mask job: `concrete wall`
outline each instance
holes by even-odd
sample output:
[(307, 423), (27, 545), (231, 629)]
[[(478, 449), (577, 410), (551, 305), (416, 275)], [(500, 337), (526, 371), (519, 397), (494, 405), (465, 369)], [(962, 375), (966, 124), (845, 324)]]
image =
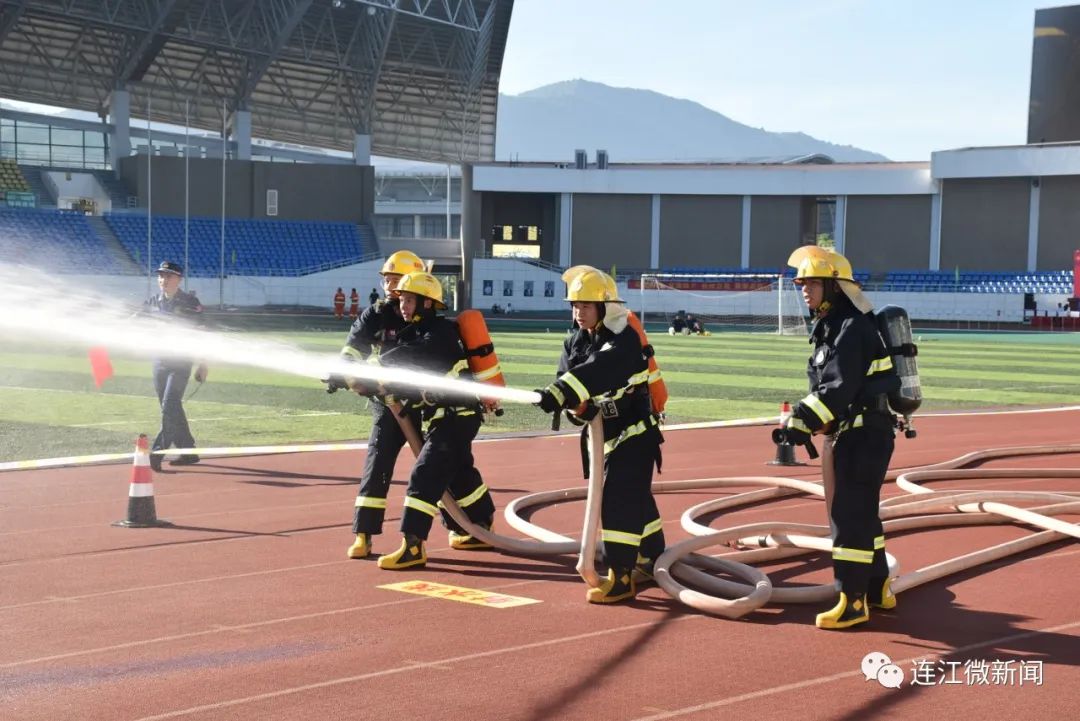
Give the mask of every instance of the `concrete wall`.
[(742, 196), (703, 196), (667, 195), (660, 198), (660, 236), (659, 265), (663, 268), (686, 266), (693, 267), (739, 266), (741, 249)]
[(801, 244), (803, 220), (803, 207), (802, 198), (798, 196), (754, 196), (751, 203), (750, 251), (750, 266), (756, 268), (783, 267), (791, 252)]
[(99, 213), (111, 210), (111, 198), (92, 174), (61, 171), (42, 171), (43, 181), (47, 183), (56, 194), (58, 208), (69, 208), (73, 202), (83, 199), (93, 200)]
[(1026, 268), (1030, 196), (1030, 178), (995, 178), (983, 179), (943, 180), (941, 234), (941, 268), (946, 270), (958, 267), (962, 270), (1017, 270)]
[(931, 196), (849, 196), (847, 202), (844, 254), (858, 270), (881, 271), (908, 269), (925, 269), (929, 267)]
[(573, 199), (572, 238), (572, 255), (571, 264), (590, 264), (607, 270), (614, 264), (621, 267), (646, 268), (650, 266), (651, 230), (651, 195), (638, 195), (576, 194)]
[(1080, 249), (1080, 177), (1075, 176), (1042, 177), (1040, 191), (1037, 266), (1037, 270), (1058, 270), (1072, 268), (1073, 251)]
[[(227, 161), (225, 182), (226, 218), (266, 218), (266, 189), (278, 189), (278, 220), (318, 220), (360, 223), (370, 219), (374, 205), (374, 170), (371, 166), (296, 164), (276, 164), (259, 161)], [(120, 160), (121, 175), (138, 196), (139, 205), (145, 208), (149, 194), (153, 214), (182, 216), (185, 211), (185, 162), (183, 158), (155, 156), (149, 164), (153, 174), (152, 183), (148, 183), (149, 172), (146, 156), (133, 156)], [(221, 214), (222, 190), (222, 168), (220, 159), (193, 159), (187, 170), (190, 215), (195, 216), (217, 216)]]

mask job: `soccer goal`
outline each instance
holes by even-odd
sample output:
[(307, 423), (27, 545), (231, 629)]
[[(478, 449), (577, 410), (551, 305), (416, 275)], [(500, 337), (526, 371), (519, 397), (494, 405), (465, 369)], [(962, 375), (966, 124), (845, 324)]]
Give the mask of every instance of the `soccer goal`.
[(806, 316), (808, 312), (799, 291), (787, 276), (768, 274), (693, 274), (645, 273), (637, 283), (640, 296), (640, 320), (667, 323), (670, 328), (678, 315), (695, 317), (706, 331), (731, 330), (792, 335), (807, 335)]

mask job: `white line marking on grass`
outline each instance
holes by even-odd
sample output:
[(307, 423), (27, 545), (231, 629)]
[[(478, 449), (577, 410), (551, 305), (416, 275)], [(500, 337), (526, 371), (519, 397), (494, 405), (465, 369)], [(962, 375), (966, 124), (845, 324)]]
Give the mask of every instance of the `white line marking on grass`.
[[(329, 411), (294, 413), (284, 412), (275, 414), (195, 418), (188, 418), (189, 422), (203, 422), (245, 420), (294, 418), (327, 416), (350, 415), (343, 412)], [(100, 427), (129, 424), (133, 422), (129, 420), (111, 421), (82, 424), (72, 424), (65, 427), (83, 428)]]

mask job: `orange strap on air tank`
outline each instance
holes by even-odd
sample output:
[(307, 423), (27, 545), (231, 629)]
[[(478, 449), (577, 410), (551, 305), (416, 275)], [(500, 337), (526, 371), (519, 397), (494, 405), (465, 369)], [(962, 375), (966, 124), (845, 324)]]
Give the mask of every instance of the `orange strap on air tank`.
[[(505, 387), (506, 383), (488, 330), (482, 314), (477, 310), (470, 309), (461, 312), (457, 317), (459, 332), (466, 351), (467, 362), (475, 380), (481, 382)], [(484, 405), (490, 410), (496, 409), (498, 402), (490, 399), (483, 399)]]
[[(650, 353), (648, 360), (649, 379), (648, 384), (652, 409), (656, 413), (663, 413), (669, 396), (667, 389), (654, 354)], [(632, 311), (628, 311), (628, 324), (636, 331), (644, 349), (649, 346), (647, 336), (639, 318)]]

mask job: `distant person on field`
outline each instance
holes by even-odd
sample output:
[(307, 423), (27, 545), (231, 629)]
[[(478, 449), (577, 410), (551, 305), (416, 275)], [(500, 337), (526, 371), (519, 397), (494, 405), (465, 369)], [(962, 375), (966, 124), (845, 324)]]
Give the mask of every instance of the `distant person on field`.
[(508, 315), (512, 314), (513, 310), (512, 305), (513, 304), (508, 302), (506, 308), (505, 313)]
[[(194, 448), (195, 444), (182, 403), (185, 390), (191, 376), (193, 362), (190, 357), (178, 356), (157, 357), (153, 362), (153, 380), (162, 415), (161, 427), (151, 446), (150, 466), (156, 471), (161, 471), (162, 455), (153, 451), (164, 451), (174, 446), (187, 449)], [(182, 267), (170, 261), (163, 261), (156, 272), (160, 293), (146, 302), (147, 312), (171, 323), (201, 324), (202, 308), (194, 294), (186, 293), (179, 288), (183, 275)], [(199, 455), (188, 453), (178, 457), (170, 463), (177, 466), (199, 463)], [(208, 369), (205, 363), (199, 362), (193, 378), (200, 384), (206, 380)]]
[(373, 287), (368, 297), (369, 305), (373, 305), (379, 300), (379, 296), (377, 290)]
[(350, 295), (350, 307), (349, 314), (351, 319), (355, 321), (359, 315), (359, 295), (356, 289), (352, 287)]
[(345, 310), (346, 296), (341, 287), (338, 287), (333, 298), (333, 305), (335, 318), (339, 319), (343, 319)]
[(672, 319), (668, 331), (670, 335), (678, 335), (686, 333), (686, 318), (683, 311), (679, 310)]

